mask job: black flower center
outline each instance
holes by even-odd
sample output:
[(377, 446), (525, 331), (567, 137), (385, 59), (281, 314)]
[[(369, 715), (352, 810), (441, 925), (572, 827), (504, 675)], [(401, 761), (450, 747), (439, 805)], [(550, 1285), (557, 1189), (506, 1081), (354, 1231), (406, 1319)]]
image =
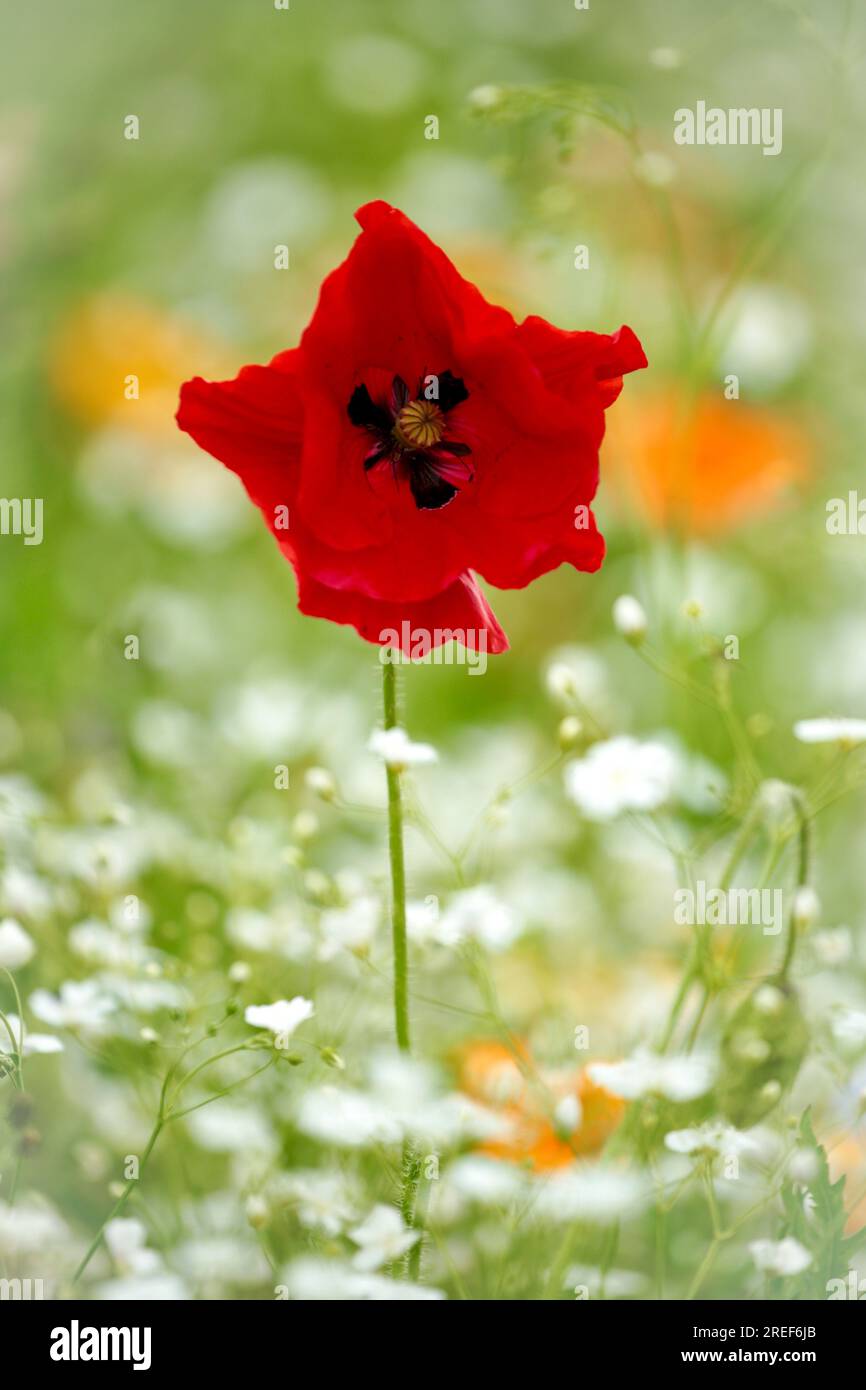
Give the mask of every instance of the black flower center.
[(364, 383), (354, 389), (347, 406), (348, 419), (371, 437), (371, 446), (364, 458), (365, 472), (382, 465), (389, 467), (395, 479), (407, 478), (417, 508), (435, 511), (450, 502), (459, 490), (459, 485), (472, 481), (474, 472), (466, 457), (472, 453), (469, 445), (450, 437), (455, 423), (448, 418), (450, 412), (469, 397), (469, 393), (463, 381), (449, 371), (424, 377), (414, 397), (401, 377), (394, 376), (387, 404), (375, 401)]

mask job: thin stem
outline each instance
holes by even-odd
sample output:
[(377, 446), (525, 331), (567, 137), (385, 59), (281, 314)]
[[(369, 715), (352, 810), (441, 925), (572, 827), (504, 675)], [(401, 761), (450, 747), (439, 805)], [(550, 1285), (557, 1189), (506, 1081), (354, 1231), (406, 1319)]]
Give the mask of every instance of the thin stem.
[(165, 1123), (162, 1114), (160, 1113), (141, 1158), (137, 1177), (129, 1179), (123, 1191), (109, 1213), (105, 1218), (73, 1275), (72, 1284), (76, 1284), (82, 1276), (103, 1239), (105, 1230), (110, 1221), (119, 1215), (140, 1178), (149, 1157)]
[[(404, 816), (399, 768), (386, 765), (388, 804), (388, 835), (392, 896), (392, 931), (394, 966), (393, 988), (395, 1028), (398, 1047), (406, 1055), (410, 1055), (409, 983), (406, 914), (406, 884), (403, 833)], [(416, 1224), (416, 1201), (421, 1161), (410, 1138), (405, 1138), (402, 1149), (400, 1210), (405, 1225), (412, 1229)], [(383, 709), (385, 730), (398, 725), (397, 712), (396, 665), (391, 654), (383, 654)], [(405, 1261), (404, 1268), (407, 1274), (416, 1275), (420, 1264), (420, 1239)]]
[[(408, 962), (406, 920), (406, 896), (403, 836), (403, 813), (400, 772), (397, 768), (387, 766), (389, 852), (392, 890), (392, 931), (394, 962), (394, 1011), (397, 1042), (401, 1052), (410, 1053), (410, 1039), (408, 997)], [(397, 726), (396, 667), (392, 660), (386, 658), (383, 662), (383, 687), (384, 727), (388, 729)]]
[[(801, 810), (799, 837), (799, 847), (797, 881), (797, 888), (805, 886), (808, 881), (810, 865), (811, 837), (810, 821), (804, 805)], [(797, 942), (796, 901), (796, 890), (789, 918), (787, 942), (779, 976), (784, 979), (787, 975), (793, 960)]]

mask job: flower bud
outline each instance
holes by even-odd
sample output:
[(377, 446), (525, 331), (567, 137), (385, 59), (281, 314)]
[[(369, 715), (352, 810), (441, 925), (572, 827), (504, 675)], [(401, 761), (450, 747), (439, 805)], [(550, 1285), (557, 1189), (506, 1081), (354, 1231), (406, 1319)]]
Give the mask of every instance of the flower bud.
[(798, 932), (806, 931), (820, 916), (821, 906), (819, 897), (813, 888), (808, 885), (802, 885), (795, 890), (792, 905), (792, 922)]
[(304, 781), (307, 789), (325, 801), (334, 801), (337, 791), (335, 780), (332, 775), (327, 769), (316, 766), (307, 769), (304, 775)]
[(757, 1123), (776, 1105), (799, 1071), (808, 1043), (808, 1031), (796, 993), (786, 980), (779, 977), (760, 983), (739, 1005), (728, 1022), (722, 1039), (720, 1073), (717, 1098), (723, 1116), (739, 1128), (749, 1128)]
[(578, 745), (582, 740), (584, 729), (582, 721), (576, 716), (565, 716), (560, 722), (557, 732), (558, 741), (560, 746), (563, 750), (568, 750)]
[(266, 1200), (259, 1194), (249, 1194), (245, 1204), (245, 1215), (250, 1226), (256, 1230), (261, 1230), (267, 1223), (269, 1216), (269, 1209)]
[(638, 645), (644, 640), (648, 627), (647, 615), (643, 607), (637, 599), (631, 595), (625, 594), (619, 596), (614, 602), (612, 611), (614, 624), (618, 632), (631, 644)]

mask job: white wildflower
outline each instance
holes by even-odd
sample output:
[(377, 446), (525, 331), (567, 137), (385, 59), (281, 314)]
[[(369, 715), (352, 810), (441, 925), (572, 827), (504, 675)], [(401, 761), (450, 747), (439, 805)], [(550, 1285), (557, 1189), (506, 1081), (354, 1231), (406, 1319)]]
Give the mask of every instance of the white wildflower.
[(534, 1209), (542, 1218), (560, 1222), (582, 1221), (595, 1224), (603, 1224), (619, 1219), (640, 1209), (648, 1195), (646, 1182), (637, 1174), (629, 1170), (609, 1167), (602, 1164), (590, 1165), (575, 1164), (555, 1173), (540, 1187)]
[(799, 741), (811, 744), (836, 743), (846, 747), (856, 746), (866, 741), (866, 720), (857, 718), (832, 718), (826, 717), (798, 721), (794, 726), (794, 735)]
[(10, 917), (0, 921), (0, 966), (12, 971), (22, 968), (33, 958), (36, 948), (32, 938), (17, 921)]
[(375, 1271), (385, 1264), (396, 1261), (420, 1239), (419, 1232), (410, 1230), (405, 1227), (400, 1213), (395, 1207), (383, 1204), (377, 1204), (363, 1222), (349, 1233), (354, 1243), (360, 1247), (352, 1261), (355, 1268), (365, 1272)]
[(693, 1054), (686, 1056), (660, 1056), (641, 1050), (632, 1057), (616, 1062), (595, 1062), (588, 1065), (587, 1072), (591, 1080), (613, 1094), (628, 1100), (654, 1094), (679, 1102), (691, 1100), (705, 1094), (713, 1084), (716, 1068), (712, 1059), (702, 1054)]
[(109, 1015), (116, 1009), (116, 1002), (106, 994), (101, 984), (92, 979), (80, 981), (66, 981), (62, 983), (58, 995), (53, 995), (45, 989), (37, 989), (30, 998), (30, 1007), (37, 1018), (53, 1027), (63, 1027), (88, 1033), (98, 1033), (104, 1031)]
[(479, 885), (455, 894), (442, 915), (438, 927), (438, 939), (451, 945), (467, 939), (476, 941), (491, 951), (506, 950), (520, 934), (521, 927), (508, 905), (487, 885)]
[(639, 600), (628, 594), (618, 596), (614, 603), (612, 611), (614, 625), (618, 632), (630, 642), (634, 644), (641, 642), (646, 635), (648, 627), (647, 615)]
[(346, 907), (328, 909), (322, 913), (320, 924), (322, 939), (318, 953), (319, 959), (324, 961), (332, 959), (342, 949), (362, 954), (366, 953), (372, 944), (381, 919), (381, 903), (371, 896), (361, 896)]
[(669, 799), (673, 791), (677, 769), (676, 758), (669, 748), (659, 742), (641, 742), (626, 735), (592, 745), (585, 757), (569, 764), (565, 773), (566, 790), (583, 814), (590, 820), (606, 821), (625, 811), (651, 811)]
[(413, 742), (405, 730), (398, 726), (390, 728), (374, 731), (368, 742), (368, 750), (383, 760), (387, 766), (396, 769), (403, 769), (409, 766), (434, 763), (439, 759), (435, 749), (429, 744)]
[[(61, 1040), (51, 1035), (24, 1031), (23, 1056), (63, 1052), (63, 1044)], [(21, 1052), (21, 1021), (17, 1014), (7, 1012), (6, 1017), (9, 1028), (0, 1019), (0, 1054), (8, 1055), (14, 1042), (14, 1051)], [(10, 1029), (13, 1037), (8, 1036)]]
[(283, 999), (269, 1005), (250, 1005), (245, 1010), (245, 1021), (251, 1026), (272, 1032), (282, 1045), (294, 1033), (298, 1026), (312, 1017), (315, 1011), (313, 1003), (301, 996), (295, 996), (291, 1001)]
[(812, 1256), (796, 1238), (790, 1236), (778, 1241), (762, 1239), (750, 1243), (749, 1249), (758, 1270), (771, 1275), (785, 1277), (800, 1273), (812, 1264)]

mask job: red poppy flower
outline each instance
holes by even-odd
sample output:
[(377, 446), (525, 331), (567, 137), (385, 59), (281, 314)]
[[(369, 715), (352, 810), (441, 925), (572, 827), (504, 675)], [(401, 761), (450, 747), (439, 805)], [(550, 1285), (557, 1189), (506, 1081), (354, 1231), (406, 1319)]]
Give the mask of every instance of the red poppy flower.
[(589, 507), (596, 489), (605, 408), (619, 395), (623, 374), (647, 364), (639, 342), (628, 327), (612, 335), (562, 331), (535, 316), (518, 324), (506, 310), (489, 304), (427, 237), (399, 211), (378, 200), (358, 210), (362, 231), (346, 260), (322, 285), (318, 306), (298, 348), (279, 353), (267, 366), (246, 366), (234, 380), (214, 383), (197, 378), (183, 385), (177, 421), (200, 445), (238, 474), (295, 570), (301, 612), (354, 626), (370, 642), (409, 645), (409, 633), (423, 632), (432, 647), (457, 633), (466, 646), (500, 653), (508, 642), (476, 581), (475, 571), (497, 588), (518, 588), (565, 562), (587, 572), (599, 568), (605, 550)]

